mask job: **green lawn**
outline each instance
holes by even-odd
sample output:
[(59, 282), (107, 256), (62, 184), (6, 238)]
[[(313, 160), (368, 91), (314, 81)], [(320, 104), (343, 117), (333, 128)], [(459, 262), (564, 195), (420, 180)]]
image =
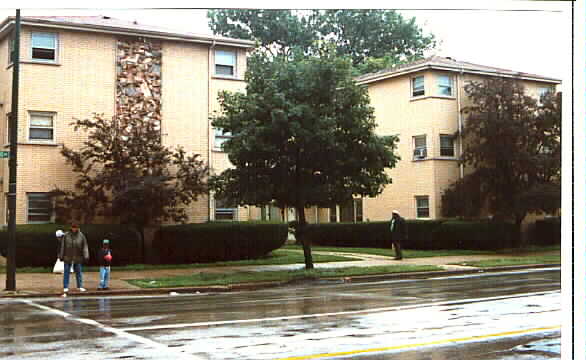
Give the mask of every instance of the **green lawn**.
[[(495, 254), (497, 252), (491, 251), (469, 250), (403, 250), (403, 258), (415, 258), (428, 257), (445, 256), (470, 255)], [(365, 248), (343, 247), (312, 246), (312, 251), (338, 252), (343, 253), (343, 252), (376, 255), (394, 257), (395, 253), (393, 249), (379, 248)], [(302, 250), (302, 245), (286, 245), (280, 249)]]
[[(138, 264), (122, 266), (115, 266), (112, 270), (121, 271), (129, 270), (134, 271), (164, 269), (190, 269), (210, 267), (233, 266), (262, 265), (272, 265), (291, 264), (304, 263), (304, 258), (303, 254), (296, 251), (292, 251), (285, 249), (279, 249), (274, 251), (265, 258), (251, 260), (229, 261), (210, 263), (180, 264), (158, 265)], [(341, 256), (329, 255), (324, 255), (314, 254), (313, 259), (315, 263), (346, 261), (361, 261), (357, 259)], [(48, 273), (52, 272), (52, 268), (34, 267), (23, 267), (17, 269), (17, 273)], [(95, 272), (99, 271), (99, 267), (84, 267), (84, 272)], [(5, 273), (5, 267), (0, 267), (0, 273)]]
[(342, 277), (364, 275), (429, 271), (438, 271), (443, 269), (435, 266), (421, 265), (392, 265), (388, 266), (358, 267), (350, 267), (335, 269), (316, 269), (308, 271), (304, 270), (284, 271), (246, 272), (230, 273), (201, 273), (190, 275), (161, 278), (126, 280), (131, 284), (144, 288), (160, 288), (177, 287), (200, 286), (223, 285), (242, 283), (264, 282), (269, 281), (288, 281), (302, 279), (313, 279), (333, 277)]
[(490, 260), (463, 262), (451, 264), (452, 265), (472, 266), (477, 267), (490, 267), (505, 266), (522, 265), (545, 264), (560, 264), (561, 260), (560, 255), (546, 255), (544, 256), (529, 256), (521, 257), (505, 258)]

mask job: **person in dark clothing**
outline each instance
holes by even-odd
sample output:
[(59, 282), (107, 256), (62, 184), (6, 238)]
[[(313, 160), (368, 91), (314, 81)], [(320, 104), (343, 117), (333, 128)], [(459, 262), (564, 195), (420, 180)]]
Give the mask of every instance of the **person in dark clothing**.
[(395, 260), (401, 260), (402, 256), (401, 243), (407, 239), (407, 227), (404, 218), (402, 218), (397, 210), (393, 210), (392, 215), (390, 222), (390, 227), (392, 244), (395, 249)]
[(109, 246), (110, 241), (108, 239), (104, 239), (102, 243), (102, 248), (98, 252), (98, 261), (100, 268), (100, 281), (99, 286), (96, 290), (109, 290), (108, 284), (110, 276), (110, 269), (112, 257), (112, 252)]
[(79, 229), (78, 224), (71, 224), (71, 230), (63, 235), (60, 241), (60, 249), (58, 259), (64, 262), (63, 285), (63, 296), (66, 297), (69, 290), (70, 269), (73, 267), (76, 277), (77, 286), (80, 292), (84, 292), (87, 290), (83, 286), (83, 276), (82, 263), (89, 261), (89, 254), (86, 237)]

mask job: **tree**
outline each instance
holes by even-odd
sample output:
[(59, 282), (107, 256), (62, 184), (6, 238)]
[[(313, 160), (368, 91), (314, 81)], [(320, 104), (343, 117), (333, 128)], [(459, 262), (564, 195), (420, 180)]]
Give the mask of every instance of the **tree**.
[(89, 223), (95, 216), (111, 216), (118, 217), (121, 223), (133, 224), (143, 233), (144, 227), (158, 221), (172, 220), (178, 222), (184, 222), (187, 218), (184, 206), (196, 200), (198, 196), (207, 190), (203, 179), (207, 174), (207, 168), (197, 154), (189, 155), (180, 147), (173, 151), (163, 145), (161, 139), (160, 126), (155, 122), (132, 118), (107, 120), (102, 115), (94, 114), (93, 119), (77, 120), (73, 123), (76, 131), (82, 129), (89, 132), (88, 137), (80, 151), (64, 146), (60, 152), (78, 175), (73, 190), (56, 189), (53, 193), (59, 200), (56, 210), (59, 217), (71, 219), (76, 218)]
[(401, 63), (423, 57), (424, 52), (432, 49), (437, 45), (433, 35), (425, 35), (415, 22), (415, 17), (407, 20), (394, 10), (323, 10), (301, 11), (279, 10), (248, 10), (226, 9), (224, 10), (209, 10), (208, 15), (210, 27), (215, 34), (258, 41), (260, 47), (273, 55), (280, 54), (291, 55), (292, 49), (297, 49), (306, 54), (315, 54), (324, 42), (334, 43), (338, 56), (349, 56), (357, 74), (376, 71)]
[[(503, 78), (491, 78), (483, 81), (473, 81), (463, 87), (472, 104), (462, 110), (468, 116), (462, 133), (465, 146), (462, 158), (463, 163), (473, 166), (473, 173), (466, 176), (445, 193), (443, 204), (448, 212), (466, 212), (465, 206), (478, 209), (485, 205), (499, 219), (514, 221), (518, 229), (528, 213), (552, 213), (561, 207), (561, 93), (544, 95), (539, 101), (525, 94), (525, 89), (518, 80)], [(459, 208), (455, 202), (463, 202)]]
[(394, 136), (380, 137), (374, 134), (375, 121), (366, 88), (357, 86), (351, 77), (351, 62), (326, 51), (319, 57), (303, 57), (294, 61), (278, 58), (270, 60), (258, 54), (250, 58), (247, 79), (246, 93), (220, 93), (222, 111), (213, 121), (213, 125), (233, 135), (223, 146), (234, 167), (212, 177), (210, 182), (217, 196), (242, 204), (263, 206), (274, 200), (280, 206), (295, 207), (299, 217), (295, 236), (303, 245), (306, 269), (313, 268), (310, 242), (304, 235), (306, 221), (304, 209), (313, 206), (325, 207), (349, 201), (356, 195), (376, 196), (391, 180), (384, 170), (394, 167), (399, 158), (393, 154), (398, 138)]

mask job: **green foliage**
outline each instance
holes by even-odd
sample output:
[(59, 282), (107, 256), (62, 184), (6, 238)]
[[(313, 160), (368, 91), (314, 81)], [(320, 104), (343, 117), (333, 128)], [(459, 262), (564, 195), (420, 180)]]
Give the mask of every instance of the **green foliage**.
[(163, 264), (183, 264), (234, 260), (253, 259), (259, 258), (282, 246), (287, 238), (287, 224), (283, 223), (228, 222), (217, 222), (201, 224), (188, 224), (162, 227), (160, 231), (160, 240), (154, 246)]
[(82, 129), (89, 132), (88, 139), (80, 150), (74, 150), (64, 146), (60, 152), (78, 175), (74, 191), (56, 189), (53, 193), (59, 200), (56, 210), (57, 216), (65, 222), (79, 217), (85, 222), (91, 222), (95, 216), (114, 216), (119, 218), (122, 223), (130, 223), (141, 227), (162, 220), (185, 221), (187, 218), (184, 206), (197, 199), (206, 189), (203, 179), (207, 173), (207, 169), (197, 154), (187, 154), (181, 147), (173, 151), (162, 145), (160, 129), (157, 124), (137, 118), (123, 119), (105, 119), (102, 115), (94, 114), (93, 119), (75, 120), (75, 130)]
[(398, 159), (393, 153), (398, 140), (396, 136), (379, 137), (373, 133), (376, 125), (366, 89), (357, 86), (350, 77), (350, 62), (327, 54), (321, 57), (291, 62), (280, 59), (269, 61), (260, 55), (253, 58), (248, 71), (246, 93), (221, 93), (222, 113), (213, 120), (213, 125), (233, 134), (223, 145), (234, 167), (211, 179), (218, 196), (243, 204), (264, 205), (275, 199), (279, 206), (291, 206), (303, 208), (313, 205), (326, 206), (351, 200), (353, 195), (376, 196), (390, 180), (384, 169), (394, 167)]
[[(33, 266), (53, 267), (57, 258), (58, 250), (58, 242), (55, 236), (56, 229), (67, 231), (70, 225), (48, 224), (16, 225), (16, 267)], [(140, 236), (135, 230), (123, 225), (99, 224), (80, 225), (80, 229), (87, 238), (90, 257), (88, 265), (98, 265), (96, 255), (101, 246), (101, 241), (106, 238), (110, 240), (113, 253), (113, 265), (122, 265), (138, 263), (141, 256), (139, 252)], [(0, 232), (0, 251), (5, 252), (8, 239), (8, 234), (6, 228)]]
[[(391, 235), (388, 221), (381, 221), (379, 222), (349, 223), (338, 223), (308, 224), (306, 230), (306, 236), (310, 239), (313, 244), (324, 246), (349, 247), (380, 248), (391, 248)], [(432, 243), (432, 231), (443, 222), (439, 220), (424, 221), (418, 220), (407, 220), (408, 239), (402, 243), (403, 248), (408, 249), (420, 249), (425, 250), (433, 248)]]
[(350, 57), (355, 70), (359, 74), (375, 71), (422, 57), (425, 51), (433, 49), (437, 44), (433, 35), (425, 35), (415, 22), (415, 18), (407, 19), (394, 10), (359, 10), (355, 9), (333, 10), (266, 10), (224, 9), (208, 11), (209, 24), (214, 34), (245, 39), (256, 40), (265, 53), (289, 56), (296, 50), (304, 54), (317, 54), (323, 44), (332, 44), (337, 55)]
[(510, 248), (516, 232), (514, 224), (488, 221), (479, 221), (475, 222), (463, 221), (445, 221), (433, 231), (432, 236), (433, 241), (432, 245), (432, 249), (456, 249), (479, 250), (492, 250)]
[(500, 78), (488, 78), (481, 82), (472, 81), (467, 84), (464, 89), (472, 104), (462, 110), (468, 115), (463, 129), (464, 149), (462, 160), (465, 164), (473, 166), (474, 172), (462, 179), (443, 195), (444, 215), (474, 215), (484, 204), (496, 218), (511, 221), (519, 225), (529, 212), (552, 213), (561, 207), (561, 94), (547, 94), (541, 100), (541, 104), (535, 99), (525, 94), (525, 89), (516, 79)]
[(561, 217), (553, 217), (535, 221), (535, 227), (534, 232), (532, 238), (530, 239), (530, 243), (536, 245), (557, 245), (561, 244)]

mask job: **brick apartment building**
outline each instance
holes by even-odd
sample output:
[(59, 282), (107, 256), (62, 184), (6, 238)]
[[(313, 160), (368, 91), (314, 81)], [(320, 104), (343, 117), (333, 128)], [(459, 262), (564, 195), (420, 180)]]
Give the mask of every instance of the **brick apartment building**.
[[(83, 131), (75, 132), (70, 123), (75, 119), (89, 118), (93, 112), (110, 117), (116, 114), (127, 116), (138, 114), (158, 123), (161, 129), (163, 143), (168, 146), (182, 145), (189, 153), (197, 153), (217, 171), (223, 170), (228, 164), (227, 155), (218, 150), (222, 140), (210, 126), (209, 115), (218, 108), (217, 93), (221, 90), (245, 90), (246, 52), (255, 45), (250, 41), (171, 31), (105, 17), (23, 17), (20, 48), (20, 96), (18, 114), (18, 140), (17, 223), (51, 222), (53, 217), (47, 192), (57, 187), (73, 189), (74, 179), (60, 152), (62, 145), (78, 149), (85, 139)], [(0, 137), (4, 150), (8, 150), (8, 118), (11, 110), (13, 31), (15, 24), (14, 18), (7, 18), (0, 25)], [(215, 218), (214, 208), (219, 208), (218, 217), (239, 216), (237, 211), (205, 196), (188, 208), (190, 222), (200, 222)], [(6, 223), (6, 194), (8, 190), (8, 159), (0, 159), (1, 194), (0, 203), (0, 222)]]
[[(60, 153), (62, 144), (73, 148), (80, 147), (86, 136), (69, 125), (75, 118), (88, 118), (92, 112), (130, 117), (138, 107), (140, 116), (147, 116), (160, 124), (163, 143), (168, 146), (182, 145), (188, 152), (199, 154), (218, 173), (231, 165), (221, 146), (226, 136), (210, 126), (209, 115), (218, 110), (217, 93), (221, 90), (241, 91), (245, 90), (246, 53), (255, 45), (250, 41), (177, 32), (104, 17), (24, 17), (22, 21), (20, 91), (18, 135), (17, 223), (51, 222), (53, 217), (47, 192), (58, 186), (71, 190), (74, 182), (73, 175)], [(457, 164), (462, 144), (454, 135), (464, 120), (459, 110), (468, 104), (462, 88), (466, 82), (489, 76), (514, 77), (523, 81), (529, 93), (535, 96), (554, 89), (560, 80), (458, 61), (449, 58), (433, 57), (421, 61), (357, 78), (358, 83), (368, 87), (378, 124), (377, 132), (382, 135), (400, 134), (398, 153), (402, 159), (395, 168), (388, 171), (394, 181), (377, 198), (358, 198), (349, 204), (343, 204), (327, 209), (306, 209), (308, 222), (366, 221), (387, 220), (392, 209), (397, 209), (407, 218), (434, 219), (441, 216), (440, 208), (441, 192), (466, 171)], [(188, 209), (189, 221), (268, 219), (291, 220), (296, 218), (294, 209), (280, 209), (270, 206), (260, 209), (252, 206), (236, 207), (204, 195)], [(8, 18), (0, 24), (0, 135), (8, 151), (8, 117), (11, 106), (12, 60), (14, 18)], [(8, 159), (0, 159), (1, 192), (0, 204), (6, 204)], [(6, 205), (0, 207), (0, 221), (6, 223)]]

